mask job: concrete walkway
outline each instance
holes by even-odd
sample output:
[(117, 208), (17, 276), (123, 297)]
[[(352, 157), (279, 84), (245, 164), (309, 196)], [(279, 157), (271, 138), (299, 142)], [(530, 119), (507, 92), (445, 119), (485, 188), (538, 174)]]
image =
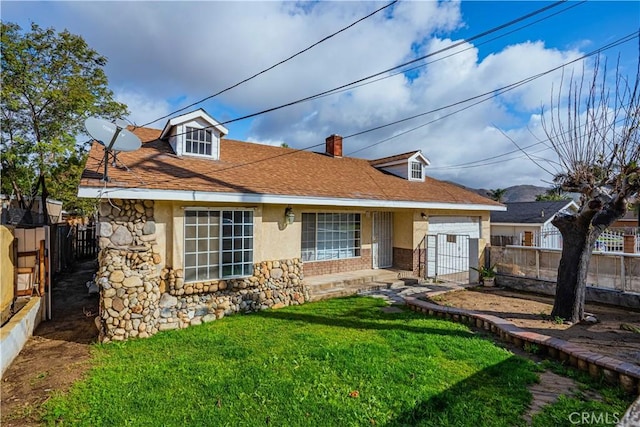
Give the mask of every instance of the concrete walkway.
[(445, 293), (464, 289), (470, 287), (477, 286), (477, 284), (470, 284), (442, 283), (434, 284), (419, 282), (413, 282), (405, 279), (388, 286), (390, 287), (362, 291), (357, 293), (360, 295), (377, 297), (385, 300), (392, 304), (404, 305), (407, 297), (419, 298), (423, 296), (428, 297), (433, 297)]
[(384, 298), (392, 304), (403, 304), (406, 296), (417, 296), (424, 294), (431, 296), (476, 285), (478, 284), (466, 284), (462, 285), (451, 282), (442, 282), (435, 284), (428, 283), (422, 279), (414, 276), (410, 271), (391, 269), (372, 269), (307, 277), (304, 281), (309, 290), (311, 301), (317, 301), (332, 298), (359, 294)]

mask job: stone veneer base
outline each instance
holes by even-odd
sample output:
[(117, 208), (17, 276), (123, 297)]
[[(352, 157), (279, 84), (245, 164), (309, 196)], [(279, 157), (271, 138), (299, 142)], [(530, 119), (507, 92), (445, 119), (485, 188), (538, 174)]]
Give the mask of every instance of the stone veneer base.
[(99, 211), (98, 233), (101, 250), (96, 281), (100, 289), (99, 316), (94, 319), (100, 333), (99, 340), (103, 342), (120, 341), (135, 337), (146, 338), (160, 331), (183, 328), (212, 321), (232, 313), (248, 312), (301, 304), (309, 300), (309, 293), (302, 281), (304, 277), (302, 262), (298, 259), (267, 261), (254, 264), (253, 275), (241, 278), (192, 283), (185, 283), (182, 270), (166, 266), (161, 269), (162, 259), (157, 241), (154, 213), (154, 202), (149, 200), (114, 200), (101, 203)]

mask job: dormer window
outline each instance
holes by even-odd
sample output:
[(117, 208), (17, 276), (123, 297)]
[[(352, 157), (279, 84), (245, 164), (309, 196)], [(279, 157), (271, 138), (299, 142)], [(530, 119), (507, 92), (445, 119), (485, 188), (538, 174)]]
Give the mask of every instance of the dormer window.
[(411, 179), (414, 180), (423, 180), (423, 168), (422, 163), (414, 161), (410, 162), (411, 168)]
[(425, 167), (429, 165), (429, 160), (419, 151), (415, 151), (397, 155), (369, 161), (370, 165), (386, 172), (410, 181), (416, 181), (425, 182)]
[(216, 160), (220, 160), (220, 139), (228, 133), (227, 129), (201, 109), (170, 119), (166, 124), (161, 134), (160, 138), (168, 141), (175, 154), (179, 156), (192, 156)]
[(186, 126), (185, 145), (185, 153), (211, 156), (212, 151), (212, 131), (208, 129), (199, 129)]

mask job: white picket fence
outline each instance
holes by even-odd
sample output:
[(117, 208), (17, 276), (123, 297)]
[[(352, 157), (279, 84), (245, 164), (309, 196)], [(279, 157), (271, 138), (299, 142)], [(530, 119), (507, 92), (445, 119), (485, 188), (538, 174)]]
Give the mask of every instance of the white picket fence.
[[(640, 253), (640, 236), (636, 228), (627, 230), (608, 230), (602, 233), (595, 243), (594, 252), (609, 253), (624, 253), (624, 235), (635, 235), (635, 254)], [(533, 233), (531, 246), (548, 249), (562, 249), (562, 237), (560, 231), (556, 228), (552, 226), (539, 232)], [(524, 233), (520, 233), (520, 245), (525, 245), (526, 238)]]

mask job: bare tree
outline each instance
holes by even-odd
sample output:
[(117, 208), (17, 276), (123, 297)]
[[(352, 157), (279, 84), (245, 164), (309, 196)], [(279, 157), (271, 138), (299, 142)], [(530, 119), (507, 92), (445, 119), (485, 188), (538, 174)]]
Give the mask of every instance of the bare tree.
[(630, 80), (621, 74), (619, 62), (613, 79), (608, 78), (606, 66), (596, 60), (591, 78), (585, 76), (584, 69), (581, 77), (577, 78), (572, 74), (565, 88), (562, 83), (556, 94), (552, 89), (551, 111), (546, 117), (543, 111), (543, 128), (559, 160), (557, 173), (554, 179), (555, 184), (564, 191), (581, 193), (580, 208), (577, 213), (565, 212), (556, 215), (552, 222), (561, 232), (563, 239), (563, 246), (557, 279), (557, 287), (552, 314), (571, 322), (581, 321), (584, 315), (584, 304), (588, 269), (595, 242), (603, 231), (626, 213), (630, 199), (640, 192), (640, 87), (640, 63), (636, 71), (635, 80)]

